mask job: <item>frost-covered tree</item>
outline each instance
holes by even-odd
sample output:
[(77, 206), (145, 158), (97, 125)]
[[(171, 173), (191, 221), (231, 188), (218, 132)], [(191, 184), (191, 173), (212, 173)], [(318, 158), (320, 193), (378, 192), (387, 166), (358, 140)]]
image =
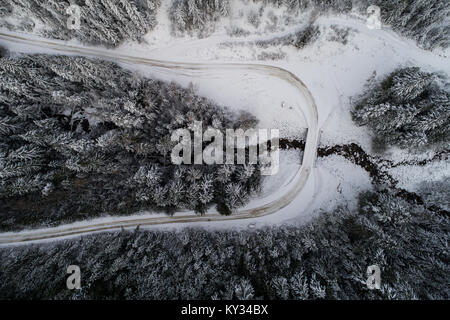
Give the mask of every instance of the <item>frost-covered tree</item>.
[[(449, 212), (435, 206), (445, 199), (444, 193), (448, 188), (448, 181), (444, 180), (431, 188), (443, 190), (433, 198), (422, 192), (413, 200), (398, 191), (380, 188), (361, 194), (358, 207), (354, 209), (342, 208), (324, 213), (303, 226), (276, 226), (253, 230), (208, 230), (197, 228), (167, 231), (147, 230), (122, 231), (88, 235), (81, 238), (27, 246), (0, 248), (0, 298), (7, 299), (277, 299), (450, 299), (448, 281), (449, 267), (447, 246), (449, 231)], [(66, 269), (69, 264), (78, 264), (83, 271), (82, 290), (68, 290), (60, 284), (65, 282)], [(367, 267), (376, 264), (381, 269), (381, 290), (369, 290), (366, 285)]]
[(303, 272), (303, 271), (300, 272), (295, 274), (290, 280), (290, 288), (292, 295), (295, 299), (301, 300), (305, 300), (309, 298), (309, 291), (308, 280), (304, 277)]
[(419, 68), (407, 68), (397, 71), (392, 77), (392, 85), (390, 91), (395, 100), (400, 103), (404, 102), (413, 101), (425, 92), (432, 82), (433, 78), (432, 74), (421, 72)]
[(450, 130), (450, 109), (448, 85), (436, 74), (426, 73), (415, 67), (413, 68), (406, 68), (395, 71), (377, 86), (369, 90), (357, 103), (352, 113), (354, 121), (360, 126), (367, 125), (372, 129), (375, 135), (374, 140), (377, 146), (396, 145), (404, 148), (415, 149), (435, 144), (447, 149)]

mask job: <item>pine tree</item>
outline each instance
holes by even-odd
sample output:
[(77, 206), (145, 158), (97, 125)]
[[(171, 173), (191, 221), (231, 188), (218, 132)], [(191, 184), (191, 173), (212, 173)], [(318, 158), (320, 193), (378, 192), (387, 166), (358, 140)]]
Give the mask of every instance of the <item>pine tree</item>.
[(397, 74), (392, 78), (393, 84), (391, 90), (393, 97), (399, 102), (408, 102), (414, 100), (418, 97), (428, 88), (432, 81), (432, 75), (421, 72), (419, 68), (407, 68), (403, 69)]
[(306, 278), (303, 274), (303, 270), (293, 276), (290, 280), (290, 289), (295, 299), (306, 300), (309, 298), (309, 287), (308, 282)]
[(380, 84), (359, 101), (352, 112), (353, 119), (359, 126), (368, 125), (375, 133), (374, 143), (381, 146), (396, 145), (406, 149), (423, 148), (432, 144), (438, 146), (444, 142), (449, 135), (449, 96), (445, 85), (440, 85), (436, 80), (438, 75), (425, 73), (418, 68), (406, 68), (395, 71)]
[(289, 298), (289, 285), (287, 279), (283, 277), (277, 277), (271, 280), (274, 291), (276, 298), (280, 299), (285, 300)]
[(241, 300), (252, 300), (254, 297), (254, 290), (249, 280), (247, 279), (242, 279), (239, 283), (235, 285), (235, 295), (236, 299)]

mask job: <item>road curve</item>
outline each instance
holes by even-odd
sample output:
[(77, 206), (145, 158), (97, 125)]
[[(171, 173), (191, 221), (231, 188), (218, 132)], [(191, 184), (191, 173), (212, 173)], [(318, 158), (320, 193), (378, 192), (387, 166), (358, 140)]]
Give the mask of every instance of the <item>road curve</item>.
[(51, 49), (59, 52), (119, 61), (136, 65), (145, 65), (163, 71), (181, 75), (195, 77), (203, 75), (208, 72), (214, 72), (222, 70), (229, 70), (250, 71), (284, 80), (289, 85), (294, 86), (307, 102), (304, 110), (300, 110), (305, 116), (308, 125), (308, 129), (302, 166), (292, 181), (292, 186), (288, 192), (278, 199), (256, 208), (239, 210), (231, 216), (223, 216), (216, 213), (211, 213), (203, 215), (181, 215), (162, 217), (123, 218), (111, 217), (111, 221), (93, 222), (85, 225), (77, 225), (71, 224), (50, 228), (29, 230), (17, 232), (0, 233), (0, 245), (17, 244), (49, 239), (56, 239), (61, 237), (79, 235), (102, 231), (139, 226), (216, 221), (222, 221), (257, 218), (275, 213), (289, 204), (298, 196), (308, 180), (316, 158), (319, 131), (318, 124), (318, 111), (314, 99), (305, 84), (294, 74), (284, 69), (270, 65), (237, 63), (187, 63), (158, 60), (135, 56), (119, 54), (100, 49), (69, 45), (55, 41), (44, 40), (29, 36), (5, 33), (0, 32), (0, 40)]

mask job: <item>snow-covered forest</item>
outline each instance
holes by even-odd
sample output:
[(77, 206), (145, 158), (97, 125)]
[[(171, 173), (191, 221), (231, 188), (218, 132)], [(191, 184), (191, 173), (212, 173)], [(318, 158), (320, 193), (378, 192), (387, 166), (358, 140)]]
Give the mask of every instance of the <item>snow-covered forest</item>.
[[(77, 39), (84, 43), (117, 46), (125, 40), (140, 41), (145, 34), (157, 25), (156, 14), (163, 0), (101, 0), (97, 1), (85, 0), (70, 1), (24, 0), (0, 0), (0, 27), (5, 27), (11, 30), (26, 32), (36, 32), (47, 37), (64, 40)], [(370, 5), (378, 5), (381, 9), (381, 21), (403, 35), (414, 39), (423, 47), (428, 49), (449, 47), (450, 41), (450, 22), (448, 0), (429, 1), (423, 0), (406, 0), (402, 1), (380, 0), (333, 0), (329, 1), (315, 0), (238, 0), (245, 4), (250, 2), (260, 5), (259, 9), (248, 11), (246, 19), (252, 24), (257, 26), (266, 7), (286, 8), (287, 15), (278, 17), (275, 13), (271, 13), (274, 24), (288, 24), (296, 17), (306, 12), (314, 12), (315, 17), (331, 13), (349, 15), (353, 10), (365, 16)], [(188, 33), (204, 37), (214, 32), (216, 24), (220, 19), (229, 17), (231, 10), (231, 2), (227, 0), (173, 0), (170, 4), (169, 16), (172, 24), (171, 28), (175, 35)], [(78, 4), (81, 11), (80, 29), (75, 30), (66, 28), (69, 15), (66, 11), (70, 4)], [(238, 28), (233, 31), (245, 34), (246, 30)]]
[[(450, 231), (450, 63), (450, 0), (0, 0), (0, 299), (243, 299), (344, 299), (450, 299), (450, 260), (448, 242)], [(262, 142), (270, 152), (280, 150), (276, 174), (262, 178), (264, 165), (248, 165), (250, 152), (246, 137), (245, 164), (173, 164), (172, 153), (179, 141), (172, 141), (176, 129), (185, 129), (194, 141), (195, 121), (202, 121), (202, 130), (217, 129), (227, 138), (227, 129), (265, 128), (279, 133), (279, 139)], [(70, 290), (66, 285), (68, 265), (81, 267), (81, 289)], [(381, 268), (381, 288), (368, 288), (368, 265)], [(381, 28), (369, 26), (370, 5), (380, 7)], [(72, 18), (76, 11), (67, 11), (72, 4), (80, 8), (79, 28)], [(203, 138), (202, 151), (210, 144)]]
[(374, 143), (377, 148), (383, 148), (394, 145), (417, 151), (433, 145), (440, 149), (449, 147), (450, 135), (450, 84), (446, 78), (437, 74), (426, 73), (415, 67), (396, 70), (379, 84), (369, 89), (363, 98), (357, 104), (353, 113), (353, 117), (357, 124), (370, 126), (374, 133)]
[[(442, 209), (417, 203), (389, 190), (379, 188), (378, 192), (361, 193), (359, 209), (354, 211), (344, 208), (323, 214), (312, 222), (301, 227), (275, 227), (253, 231), (208, 231), (200, 229), (184, 229), (180, 231), (129, 231), (87, 236), (80, 239), (66, 240), (57, 243), (0, 249), (0, 298), (32, 299), (263, 299), (449, 299), (449, 254), (447, 249), (449, 217)], [(70, 291), (65, 288), (65, 275), (61, 270), (74, 263), (80, 266), (83, 273), (81, 290)], [(383, 277), (381, 290), (369, 290), (366, 286), (366, 267), (373, 264), (380, 265)], [(437, 186), (433, 190), (435, 195), (445, 196), (445, 190)]]
[[(30, 32), (35, 30), (40, 34), (50, 38), (65, 40), (76, 39), (84, 43), (97, 45), (116, 46), (126, 40), (140, 41), (144, 35), (156, 26), (156, 13), (161, 0), (81, 0), (77, 1), (61, 0), (54, 1), (42, 0), (0, 0), (0, 27), (6, 27), (11, 30)], [(70, 16), (67, 12), (69, 5), (78, 4), (81, 11), (79, 29), (67, 29), (67, 22)]]
[(212, 204), (217, 204), (220, 212), (229, 214), (233, 209), (246, 203), (250, 194), (258, 189), (260, 182), (260, 171), (257, 165), (196, 165), (180, 166), (172, 164), (170, 154), (176, 142), (171, 141), (171, 134), (176, 129), (189, 127), (195, 121), (203, 121), (203, 131), (211, 126), (225, 133), (226, 128), (252, 128), (258, 121), (246, 112), (232, 113), (205, 98), (196, 95), (193, 86), (185, 89), (173, 83), (165, 83), (141, 77), (110, 62), (77, 57), (42, 55), (0, 58), (0, 228), (4, 230), (18, 229), (32, 225), (51, 225), (97, 216), (103, 213), (116, 214), (128, 214), (147, 209), (159, 209), (170, 213), (177, 209), (183, 208), (202, 213)]
[[(294, 17), (306, 12), (313, 11), (315, 17), (331, 13), (338, 14), (348, 14), (353, 10), (365, 15), (370, 5), (378, 5), (381, 10), (381, 22), (389, 26), (398, 32), (417, 41), (423, 47), (429, 49), (440, 47), (445, 48), (450, 45), (450, 8), (447, 0), (428, 1), (424, 0), (406, 0), (402, 1), (382, 0), (332, 0), (328, 1), (318, 0), (252, 0), (243, 2), (262, 3), (259, 9), (248, 12), (247, 19), (252, 24), (257, 25), (267, 5), (287, 8), (287, 16), (279, 17), (272, 13), (274, 23), (280, 22), (287, 24)], [(213, 0), (175, 0), (172, 4), (170, 15), (174, 30), (178, 32), (190, 32), (194, 31), (201, 36), (206, 36), (214, 30), (214, 25), (220, 18), (230, 16), (230, 2)]]

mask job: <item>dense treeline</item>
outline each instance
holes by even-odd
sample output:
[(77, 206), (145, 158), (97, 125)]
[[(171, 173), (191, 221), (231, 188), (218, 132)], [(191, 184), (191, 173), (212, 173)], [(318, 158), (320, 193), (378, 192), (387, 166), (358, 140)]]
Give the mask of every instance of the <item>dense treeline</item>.
[[(262, 3), (263, 8), (269, 4), (279, 7), (288, 7), (288, 15), (295, 16), (306, 11), (315, 10), (317, 15), (329, 13), (349, 14), (354, 9), (365, 14), (367, 9), (370, 5), (378, 5), (381, 9), (381, 22), (404, 35), (414, 39), (423, 47), (429, 49), (440, 47), (447, 48), (450, 44), (450, 8), (447, 0), (428, 1), (424, 0), (404, 0), (400, 1), (384, 0), (332, 0), (328, 1), (318, 0), (251, 0), (257, 3)], [(190, 31), (195, 30), (202, 35), (210, 33), (214, 28), (214, 23), (221, 17), (227, 17), (230, 13), (230, 1), (204, 0), (175, 0), (172, 5), (170, 16), (174, 29), (178, 31)], [(249, 11), (247, 19), (251, 24), (258, 25), (264, 10)]]
[(292, 12), (302, 11), (312, 9), (316, 9), (320, 13), (325, 13), (330, 12), (342, 14), (348, 13), (355, 9), (364, 14), (369, 6), (375, 5), (381, 8), (381, 19), (382, 23), (389, 26), (395, 30), (408, 37), (415, 39), (419, 45), (427, 49), (433, 49), (438, 47), (447, 48), (450, 44), (450, 8), (447, 0), (438, 0), (434, 1), (420, 0), (403, 0), (399, 1), (385, 0), (330, 0), (326, 1), (320, 0), (293, 0), (289, 1), (279, 0), (256, 0), (256, 2), (270, 3), (280, 6), (287, 5)]
[(260, 169), (253, 165), (172, 165), (171, 152), (176, 142), (171, 141), (172, 132), (179, 128), (189, 128), (196, 121), (203, 121), (203, 132), (212, 126), (224, 133), (226, 128), (253, 128), (258, 121), (246, 112), (236, 114), (218, 106), (208, 99), (196, 95), (192, 85), (187, 90), (177, 85), (144, 78), (123, 69), (112, 62), (76, 57), (41, 55), (0, 58), (0, 230), (20, 229), (25, 226), (55, 224), (96, 216), (103, 213), (126, 214), (152, 208), (169, 212), (182, 208), (202, 213), (212, 204), (217, 204), (221, 212), (229, 214), (233, 209), (246, 203), (251, 192), (258, 188), (260, 181)]
[(390, 74), (379, 84), (369, 89), (367, 94), (357, 103), (353, 111), (353, 118), (358, 125), (367, 125), (375, 132), (374, 142), (376, 147), (382, 147), (394, 145), (404, 148), (417, 149), (437, 144), (441, 146), (447, 147), (450, 140), (450, 85), (446, 79), (441, 77), (437, 74), (427, 73), (415, 67), (398, 69)]
[[(160, 6), (161, 0), (104, 0), (94, 1), (90, 0), (62, 1), (32, 0), (0, 0), (0, 25), (10, 29), (29, 32), (34, 31), (52, 38), (67, 40), (74, 38), (86, 43), (116, 46), (126, 40), (140, 41), (143, 35), (156, 26), (156, 12)], [(272, 19), (285, 23), (302, 12), (313, 10), (318, 14), (334, 13), (347, 14), (354, 9), (364, 14), (370, 5), (380, 6), (382, 22), (404, 35), (414, 39), (424, 48), (431, 49), (440, 47), (447, 48), (450, 43), (450, 8), (447, 0), (428, 1), (424, 0), (404, 0), (400, 1), (382, 0), (332, 0), (328, 1), (316, 0), (251, 0), (256, 3), (262, 3), (262, 9), (249, 11), (247, 19), (252, 24), (259, 25), (265, 7), (269, 4), (287, 8), (289, 17), (275, 17), (272, 12)], [(172, 30), (177, 34), (187, 32), (205, 36), (214, 31), (215, 24), (220, 18), (230, 16), (232, 3), (228, 0), (173, 0), (168, 14), (172, 23)], [(69, 14), (65, 11), (71, 3), (81, 6), (81, 28), (77, 30), (70, 30), (66, 27)], [(241, 34), (247, 32), (238, 28)]]
[[(362, 193), (358, 210), (341, 209), (322, 215), (302, 227), (276, 227), (253, 231), (208, 231), (200, 229), (184, 229), (180, 231), (126, 231), (94, 235), (47, 244), (0, 249), (0, 298), (29, 299), (250, 299), (258, 298), (279, 299), (449, 299), (449, 254), (447, 247), (450, 226), (448, 212), (431, 211), (420, 205), (408, 202), (389, 190)], [(80, 265), (82, 290), (66, 290), (67, 265)], [(369, 290), (366, 285), (367, 267), (375, 264), (381, 268), (381, 290)], [(441, 195), (446, 191), (436, 192)]]
[[(74, 1), (64, 0), (53, 1), (43, 0), (0, 0), (0, 26), (4, 26), (10, 29), (29, 32), (34, 30), (47, 37), (64, 40), (77, 39), (84, 43), (97, 45), (116, 46), (126, 40), (140, 41), (145, 34), (156, 26), (156, 12), (160, 5), (160, 0), (78, 0)], [(80, 28), (76, 30), (68, 29), (67, 24), (70, 15), (66, 11), (71, 4), (77, 4), (81, 10)]]

